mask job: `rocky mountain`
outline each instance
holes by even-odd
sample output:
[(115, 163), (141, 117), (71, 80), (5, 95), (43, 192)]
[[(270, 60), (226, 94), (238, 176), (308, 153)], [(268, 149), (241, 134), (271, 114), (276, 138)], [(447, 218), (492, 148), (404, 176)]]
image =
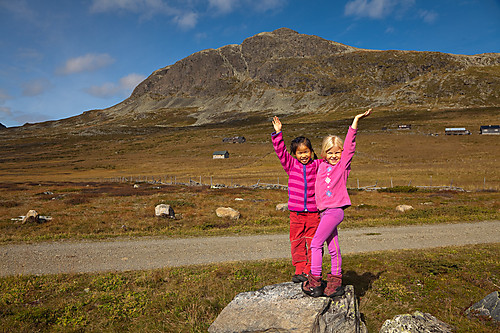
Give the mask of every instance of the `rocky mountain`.
[(500, 53), (481, 54), (471, 56), (429, 52), (403, 51), (380, 51), (355, 48), (315, 36), (300, 34), (285, 27), (271, 32), (264, 32), (246, 39), (239, 45), (228, 45), (220, 48), (200, 51), (166, 67), (157, 70), (139, 84), (128, 99), (108, 109), (89, 111), (80, 116), (69, 118), (79, 123), (156, 124), (162, 126), (176, 126), (195, 125), (241, 119), (259, 115), (306, 113), (365, 107), (404, 108), (426, 109), (448, 107), (458, 108), (492, 106), (500, 106)]

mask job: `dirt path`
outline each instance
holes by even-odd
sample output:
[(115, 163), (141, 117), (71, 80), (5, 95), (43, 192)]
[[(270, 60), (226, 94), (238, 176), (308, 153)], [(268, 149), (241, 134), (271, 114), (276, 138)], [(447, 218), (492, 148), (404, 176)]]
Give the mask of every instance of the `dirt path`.
[[(264, 235), (177, 239), (161, 238), (145, 238), (110, 240), (111, 241), (57, 242), (32, 244), (0, 245), (0, 276), (18, 275), (118, 271), (154, 269), (163, 267), (250, 260), (290, 258), (288, 235), (279, 235)], [(343, 254), (404, 249), (419, 249), (446, 246), (500, 242), (500, 220), (471, 223), (394, 227), (381, 227), (338, 231)]]

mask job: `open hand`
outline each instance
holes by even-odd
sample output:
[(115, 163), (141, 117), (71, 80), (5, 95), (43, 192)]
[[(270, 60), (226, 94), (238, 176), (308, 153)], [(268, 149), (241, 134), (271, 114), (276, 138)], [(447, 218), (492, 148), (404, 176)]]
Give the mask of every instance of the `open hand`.
[(359, 119), (367, 117), (371, 114), (372, 109), (371, 108), (369, 109), (365, 112), (361, 114), (359, 114), (355, 117)]
[(356, 115), (354, 118), (353, 122), (351, 126), (353, 129), (357, 129), (358, 125), (358, 120), (369, 116), (371, 113), (372, 109), (370, 108), (365, 112), (361, 114)]
[(277, 133), (281, 132), (282, 128), (282, 124), (278, 117), (276, 116), (274, 116), (272, 121), (275, 132)]

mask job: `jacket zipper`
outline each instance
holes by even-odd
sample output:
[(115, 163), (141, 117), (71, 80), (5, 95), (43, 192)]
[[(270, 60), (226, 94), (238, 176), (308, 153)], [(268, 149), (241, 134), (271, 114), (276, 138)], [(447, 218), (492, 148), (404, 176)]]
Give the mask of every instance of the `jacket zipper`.
[(304, 211), (308, 212), (307, 205), (307, 184), (306, 169), (306, 165), (303, 165), (303, 169), (304, 185)]

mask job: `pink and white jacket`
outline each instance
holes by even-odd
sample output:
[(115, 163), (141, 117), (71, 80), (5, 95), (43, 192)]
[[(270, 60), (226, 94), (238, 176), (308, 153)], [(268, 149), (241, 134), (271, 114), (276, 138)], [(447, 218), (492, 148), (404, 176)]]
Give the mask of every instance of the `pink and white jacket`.
[(351, 205), (351, 202), (347, 190), (347, 181), (351, 168), (351, 164), (352, 158), (355, 152), (355, 139), (357, 130), (349, 127), (345, 140), (341, 157), (337, 164), (331, 165), (325, 160), (321, 160), (319, 167), (315, 185), (316, 199), (316, 203), (319, 210), (321, 211), (328, 208), (346, 208)]
[(316, 175), (318, 170), (318, 166), (321, 160), (311, 160), (308, 164), (304, 165), (291, 155), (286, 149), (283, 139), (282, 132), (272, 134), (272, 140), (273, 146), (285, 171), (289, 175), (288, 184), (288, 195), (289, 193), (288, 208), (290, 211), (301, 212), (317, 212), (318, 210), (316, 205), (315, 192), (314, 188), (316, 180)]

